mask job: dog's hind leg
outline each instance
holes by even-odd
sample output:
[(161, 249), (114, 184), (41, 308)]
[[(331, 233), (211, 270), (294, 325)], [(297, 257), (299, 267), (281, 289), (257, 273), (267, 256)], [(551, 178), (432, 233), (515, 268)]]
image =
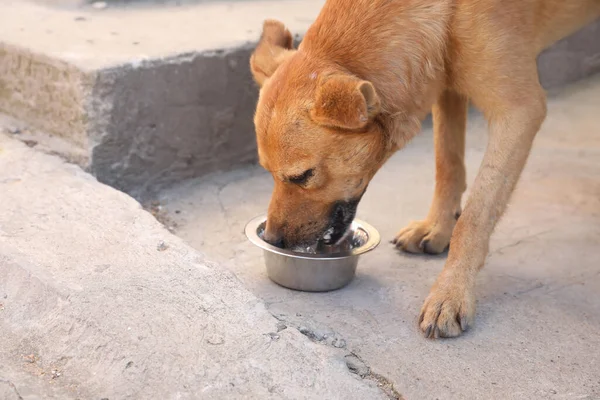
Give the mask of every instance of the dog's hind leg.
[(456, 337), (472, 323), (475, 310), (474, 286), (477, 274), (484, 264), (489, 248), (489, 239), (496, 224), (504, 211), (529, 155), (534, 138), (546, 116), (546, 105), (545, 94), (539, 83), (535, 61), (513, 69), (514, 75), (508, 81), (501, 73), (497, 75), (498, 79), (491, 78), (484, 87), (478, 87), (473, 100), (483, 111), (489, 122), (489, 140), (485, 155), (464, 210), (453, 232), (449, 253), (444, 269), (438, 277), (427, 298), (421, 311), (419, 324), (426, 337)]
[(399, 248), (408, 252), (436, 254), (443, 252), (448, 246), (454, 228), (461, 211), (461, 203), (462, 195), (466, 188), (466, 175), (464, 163), (465, 137), (468, 102), (467, 98), (452, 91), (444, 91), (432, 109), (434, 128), (434, 134), (436, 173), (436, 182), (434, 195), (430, 209), (426, 219), (419, 221), (414, 221), (400, 231), (392, 242)]

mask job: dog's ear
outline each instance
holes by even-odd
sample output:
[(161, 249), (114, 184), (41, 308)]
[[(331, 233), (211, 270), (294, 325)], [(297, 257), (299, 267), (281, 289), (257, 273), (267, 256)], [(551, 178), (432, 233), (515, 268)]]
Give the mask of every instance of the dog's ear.
[(380, 100), (372, 83), (368, 81), (362, 80), (350, 75), (339, 74), (323, 77), (317, 86), (314, 106), (311, 111), (311, 116), (313, 120), (321, 125), (351, 130), (357, 130), (365, 127), (380, 111)]
[(250, 58), (250, 67), (255, 81), (262, 87), (265, 81), (272, 76), (275, 71), (284, 60), (295, 52), (293, 49), (293, 38), (289, 30), (285, 28), (284, 24), (275, 20), (266, 20), (263, 25), (263, 31), (261, 37), (257, 46)]

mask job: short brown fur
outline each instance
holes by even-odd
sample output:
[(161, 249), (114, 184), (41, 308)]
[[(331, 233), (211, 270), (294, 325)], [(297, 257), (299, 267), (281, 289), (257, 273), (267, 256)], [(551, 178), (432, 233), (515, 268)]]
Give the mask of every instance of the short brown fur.
[[(475, 308), (474, 281), (487, 256), (490, 235), (501, 216), (525, 164), (535, 136), (546, 116), (546, 100), (537, 75), (536, 56), (545, 48), (600, 16), (600, 0), (328, 0), (297, 50), (292, 48), (292, 36), (279, 21), (265, 21), (261, 39), (251, 59), (251, 70), (261, 89), (255, 117), (260, 163), (274, 175), (275, 186), (268, 212), (266, 239), (271, 241), (282, 240), (289, 245), (315, 241), (328, 229), (332, 204), (359, 198), (383, 163), (420, 131), (420, 124), (429, 111), (433, 111), (436, 160), (436, 189), (427, 219), (415, 222), (400, 231), (394, 240), (397, 247), (410, 252), (441, 253), (450, 245), (447, 262), (420, 311), (419, 325), (426, 337), (455, 337), (473, 323)], [(489, 143), (471, 194), (461, 214), (461, 199), (466, 187), (464, 160), (466, 117), (469, 100), (483, 112), (489, 123)], [(293, 179), (310, 170), (310, 179), (299, 184)]]

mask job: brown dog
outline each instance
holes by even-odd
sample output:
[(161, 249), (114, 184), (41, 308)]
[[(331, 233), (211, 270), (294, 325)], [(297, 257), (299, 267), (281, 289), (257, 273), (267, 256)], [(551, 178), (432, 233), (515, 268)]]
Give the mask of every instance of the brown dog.
[[(528, 157), (534, 137), (546, 115), (545, 93), (538, 80), (536, 58), (541, 50), (600, 16), (600, 0), (328, 0), (297, 50), (292, 49), (292, 36), (279, 21), (265, 21), (262, 37), (249, 63), (255, 79), (261, 88), (255, 119), (260, 162), (275, 178), (275, 186), (268, 212), (266, 240), (284, 247), (313, 242), (326, 235), (332, 241), (339, 240), (354, 217), (357, 204), (374, 174), (393, 153), (418, 133), (422, 119), (433, 109), (436, 161), (436, 189), (427, 219), (412, 223), (397, 234), (394, 244), (409, 252), (441, 253), (450, 245), (447, 262), (420, 311), (419, 325), (426, 337), (456, 337), (473, 322), (475, 304), (473, 283), (488, 254), (489, 238), (506, 205)], [(461, 198), (466, 186), (464, 161), (466, 114), (469, 100), (483, 112), (489, 123), (489, 143), (470, 197), (461, 215)]]

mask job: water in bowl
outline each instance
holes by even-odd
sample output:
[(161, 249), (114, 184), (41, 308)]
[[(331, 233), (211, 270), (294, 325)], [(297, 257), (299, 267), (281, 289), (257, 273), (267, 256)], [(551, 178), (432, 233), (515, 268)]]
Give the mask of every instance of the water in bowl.
[[(367, 232), (360, 228), (351, 230), (342, 240), (335, 244), (331, 245), (325, 244), (323, 240), (320, 240), (313, 244), (308, 246), (298, 246), (288, 249), (296, 253), (317, 255), (318, 254), (325, 254), (329, 255), (334, 254), (342, 254), (349, 253), (354, 249), (360, 247), (366, 243), (368, 239)], [(260, 238), (264, 241), (264, 224), (261, 224), (257, 233)]]

